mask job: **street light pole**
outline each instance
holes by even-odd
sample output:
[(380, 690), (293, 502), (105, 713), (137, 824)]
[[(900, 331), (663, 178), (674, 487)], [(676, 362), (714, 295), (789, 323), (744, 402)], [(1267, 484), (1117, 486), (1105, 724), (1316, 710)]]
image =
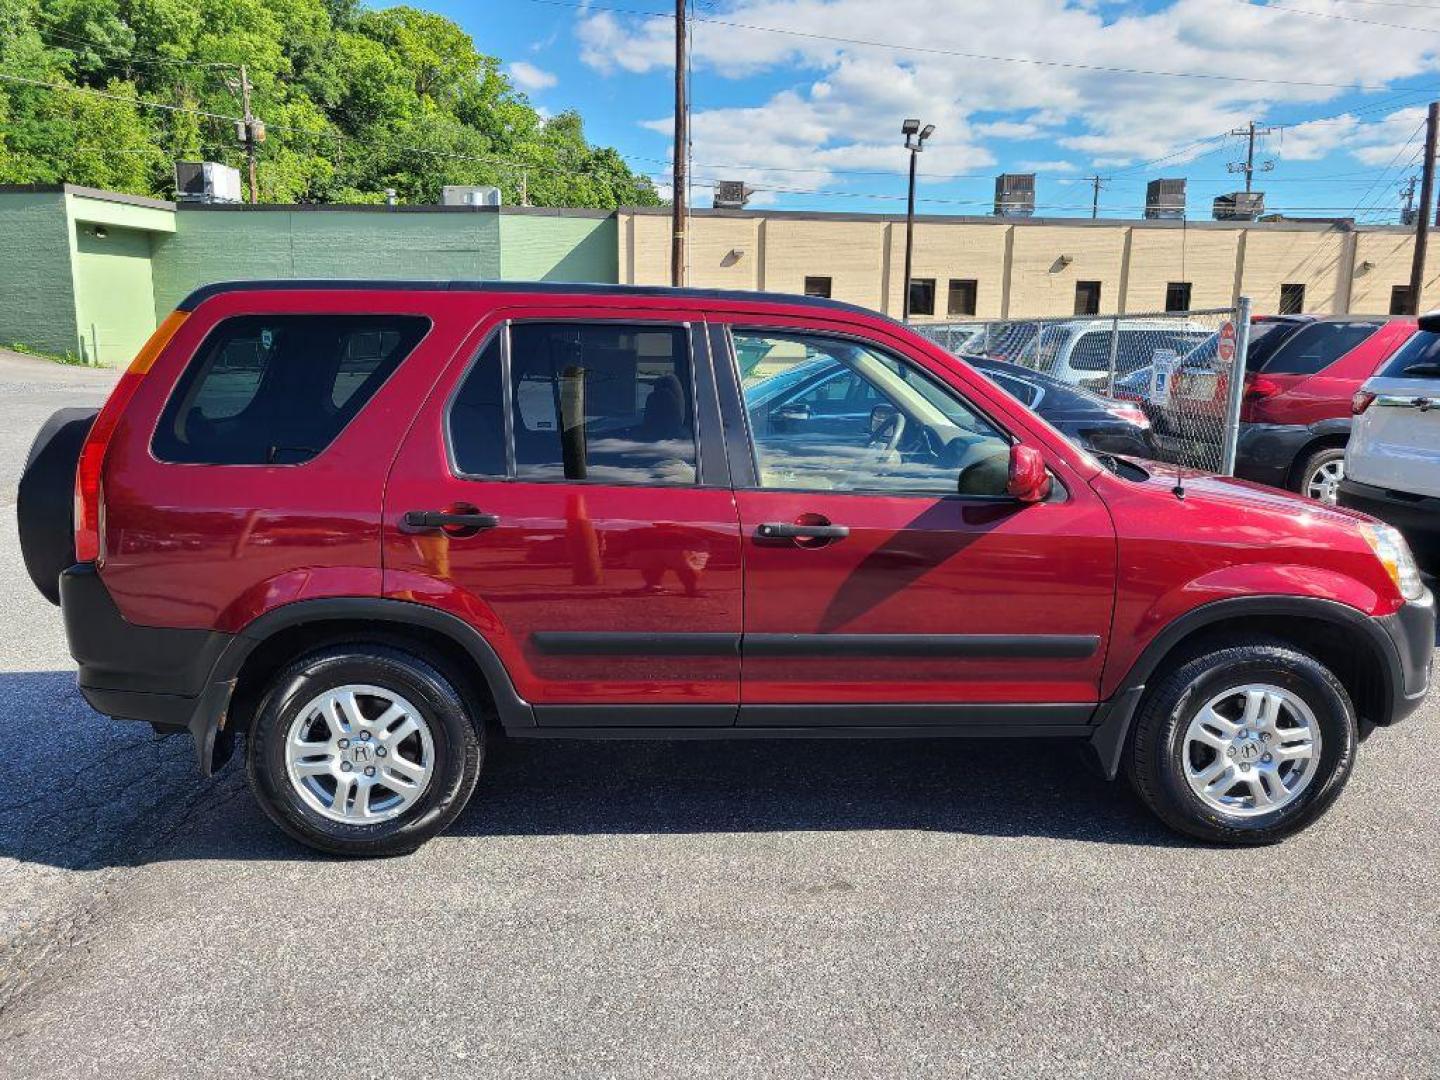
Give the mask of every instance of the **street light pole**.
[(922, 131), (919, 119), (906, 119), (902, 125), (902, 133), (905, 137), (905, 148), (910, 151), (904, 268), (904, 276), (902, 284), (902, 318), (908, 322), (910, 315), (910, 304), (917, 156), (924, 148), (924, 143), (934, 131), (934, 125), (925, 125)]

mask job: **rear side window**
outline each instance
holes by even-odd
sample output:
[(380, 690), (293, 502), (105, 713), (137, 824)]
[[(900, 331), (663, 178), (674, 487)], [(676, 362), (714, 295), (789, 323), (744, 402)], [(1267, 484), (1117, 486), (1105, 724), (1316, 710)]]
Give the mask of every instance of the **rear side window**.
[(1421, 330), (1412, 335), (1394, 354), (1378, 374), (1388, 378), (1440, 379), (1440, 333)]
[(417, 315), (243, 315), (222, 321), (211, 331), (179, 380), (163, 412), (151, 446), (156, 457), (166, 462), (204, 464), (297, 464), (319, 455), (373, 396), (427, 332), (429, 320)]
[(1306, 325), (1282, 342), (1261, 369), (1268, 374), (1316, 374), (1364, 342), (1379, 329), (1379, 323), (1361, 322), (1327, 321)]
[(515, 477), (522, 480), (563, 480), (614, 483), (690, 485), (697, 482), (693, 386), (687, 332), (680, 327), (637, 324), (523, 323), (510, 327), (510, 384)]

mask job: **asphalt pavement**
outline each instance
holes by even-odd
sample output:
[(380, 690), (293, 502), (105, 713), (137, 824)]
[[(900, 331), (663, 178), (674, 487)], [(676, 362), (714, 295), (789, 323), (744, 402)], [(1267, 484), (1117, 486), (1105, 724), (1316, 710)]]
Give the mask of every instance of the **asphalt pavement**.
[(1440, 1075), (1440, 707), (1434, 694), (1416, 717), (1364, 744), (1348, 791), (1319, 825), (1277, 848), (1237, 851), (1200, 847), (1166, 833), (1122, 786), (1094, 779), (1066, 747), (1027, 742), (517, 743), (494, 747), (474, 800), (452, 830), (411, 857), (362, 864), (319, 857), (283, 838), (254, 807), (236, 765), (210, 781), (194, 775), (189, 744), (94, 714), (77, 694), (57, 612), (36, 593), (19, 565), (13, 489), (30, 437), (53, 408), (98, 401), (114, 376), (0, 355), (0, 1074), (7, 1078), (343, 1075), (357, 1077), (622, 1077), (1181, 1076), (1251, 1074), (1432, 1077)]

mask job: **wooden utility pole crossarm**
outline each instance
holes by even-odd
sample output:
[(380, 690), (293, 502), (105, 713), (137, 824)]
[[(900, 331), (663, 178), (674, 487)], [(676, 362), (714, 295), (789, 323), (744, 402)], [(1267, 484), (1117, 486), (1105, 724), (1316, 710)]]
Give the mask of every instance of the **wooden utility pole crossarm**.
[(672, 265), (671, 284), (678, 287), (686, 284), (686, 235), (688, 220), (688, 114), (687, 85), (686, 0), (676, 0), (675, 17), (675, 82), (674, 139), (672, 175)]
[(1440, 102), (1433, 102), (1429, 105), (1426, 124), (1426, 137), (1422, 170), (1420, 202), (1416, 219), (1416, 232), (1408, 296), (1410, 313), (1417, 316), (1421, 310), (1423, 284), (1426, 260), (1426, 253), (1433, 195), (1437, 137), (1437, 127), (1440, 123)]

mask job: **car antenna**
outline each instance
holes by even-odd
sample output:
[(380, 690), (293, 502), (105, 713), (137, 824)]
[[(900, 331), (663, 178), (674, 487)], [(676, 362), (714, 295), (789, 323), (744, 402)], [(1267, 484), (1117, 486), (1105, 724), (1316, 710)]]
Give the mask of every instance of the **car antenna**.
[(1186, 494), (1183, 481), (1183, 464), (1177, 460), (1176, 467), (1175, 485), (1172, 491), (1176, 498), (1180, 500), (1184, 500)]

